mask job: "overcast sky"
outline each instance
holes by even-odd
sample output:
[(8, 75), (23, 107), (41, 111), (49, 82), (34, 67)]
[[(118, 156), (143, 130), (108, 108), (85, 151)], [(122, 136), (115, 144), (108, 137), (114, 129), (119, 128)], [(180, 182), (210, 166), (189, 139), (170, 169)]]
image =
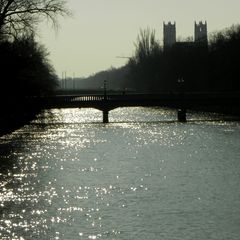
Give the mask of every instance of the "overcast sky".
[(193, 36), (194, 28), (194, 21), (207, 21), (209, 32), (221, 30), (234, 24), (240, 23), (240, 0), (155, 0), (68, 0), (68, 7), (73, 11), (73, 17), (59, 20), (60, 27), (57, 33), (46, 23), (42, 23), (39, 32), (40, 41), (45, 45), (50, 53), (50, 59), (60, 77), (65, 70), (68, 76), (77, 76), (81, 77), (90, 75), (102, 70), (108, 69), (112, 66), (117, 67), (124, 65), (127, 61), (127, 59), (115, 57), (120, 56), (132, 56), (134, 49), (134, 43), (140, 30), (149, 27), (156, 30), (156, 38), (162, 41), (163, 33), (163, 22), (176, 21), (177, 29), (177, 36), (185, 38), (189, 36)]

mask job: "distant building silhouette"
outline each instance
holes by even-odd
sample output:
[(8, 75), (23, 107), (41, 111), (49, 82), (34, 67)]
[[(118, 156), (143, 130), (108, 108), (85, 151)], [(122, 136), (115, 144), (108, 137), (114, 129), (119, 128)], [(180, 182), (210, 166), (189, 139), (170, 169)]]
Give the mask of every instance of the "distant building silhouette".
[(194, 27), (194, 41), (192, 42), (177, 42), (176, 39), (176, 22), (173, 23), (169, 22), (166, 24), (164, 21), (163, 26), (163, 36), (164, 48), (165, 50), (177, 44), (177, 45), (181, 45), (188, 46), (186, 45), (193, 46), (197, 43), (203, 43), (207, 45), (208, 41), (207, 26), (207, 22), (203, 23), (201, 20), (198, 24), (195, 20)]
[(195, 31), (194, 35), (195, 34), (194, 38), (195, 42), (207, 42), (207, 24), (206, 20), (204, 24), (201, 20), (198, 24), (195, 21)]
[(171, 22), (169, 22), (166, 24), (165, 25), (165, 21), (163, 24), (164, 30), (163, 34), (164, 38), (164, 48), (172, 47), (176, 42), (176, 24), (174, 21), (173, 25)]

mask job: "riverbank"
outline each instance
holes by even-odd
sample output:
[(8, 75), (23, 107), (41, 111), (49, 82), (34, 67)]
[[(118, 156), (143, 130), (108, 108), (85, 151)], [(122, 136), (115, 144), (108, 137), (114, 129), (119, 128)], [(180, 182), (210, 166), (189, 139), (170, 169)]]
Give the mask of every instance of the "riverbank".
[(41, 107), (37, 105), (32, 101), (28, 99), (15, 99), (11, 98), (13, 99), (5, 99), (1, 101), (0, 109), (1, 107), (0, 116), (0, 136), (10, 133), (19, 128), (20, 128), (26, 124), (27, 124), (36, 117), (37, 114), (41, 111)]
[(214, 106), (210, 106), (206, 107), (203, 107), (191, 109), (190, 111), (198, 112), (215, 113), (221, 115), (222, 115), (223, 119), (225, 120), (236, 121), (240, 121), (240, 109), (236, 107), (232, 107)]
[(35, 118), (38, 112), (24, 112), (26, 113), (21, 113), (21, 115), (20, 115), (17, 113), (13, 113), (10, 115), (5, 114), (0, 116), (0, 137), (4, 135), (12, 132), (18, 129), (27, 124)]

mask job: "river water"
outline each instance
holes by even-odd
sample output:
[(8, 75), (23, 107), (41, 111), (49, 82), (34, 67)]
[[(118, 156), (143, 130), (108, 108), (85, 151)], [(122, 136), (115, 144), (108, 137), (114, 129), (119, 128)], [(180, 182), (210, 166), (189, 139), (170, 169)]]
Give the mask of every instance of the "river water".
[(196, 114), (189, 114), (187, 123), (177, 123), (176, 118), (176, 111), (150, 108), (122, 108), (110, 112), (110, 124), (102, 124), (102, 113), (91, 109), (69, 109), (45, 111), (29, 124), (11, 134), (0, 137), (0, 239), (20, 239), (61, 239), (65, 240), (86, 239), (114, 239), (139, 240), (144, 239), (183, 240), (193, 239), (240, 240), (240, 121), (220, 121), (216, 115)]

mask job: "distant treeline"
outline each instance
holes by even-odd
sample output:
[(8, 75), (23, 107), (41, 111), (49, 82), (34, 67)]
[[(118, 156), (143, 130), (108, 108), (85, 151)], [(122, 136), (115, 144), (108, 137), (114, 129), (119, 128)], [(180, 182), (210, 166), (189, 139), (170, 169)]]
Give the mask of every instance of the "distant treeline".
[(64, 84), (65, 80), (63, 80), (61, 84), (62, 88), (68, 89), (91, 90), (95, 89), (96, 90), (103, 90), (105, 80), (107, 83), (107, 89), (112, 90), (120, 90), (120, 91), (124, 90), (127, 85), (128, 85), (127, 80), (128, 70), (128, 66), (124, 66), (120, 68), (113, 68), (113, 67), (107, 70), (101, 71), (86, 78), (75, 78), (74, 80), (70, 78), (66, 79), (66, 84)]
[(100, 72), (83, 80), (79, 81), (81, 86), (92, 88), (102, 88), (104, 80), (108, 80), (108, 89), (122, 90), (127, 89), (144, 92), (158, 92), (165, 91), (169, 92), (180, 91), (188, 91), (192, 92), (201, 91), (240, 91), (240, 26), (238, 25), (219, 32), (212, 33), (207, 42), (194, 42), (189, 38), (176, 43), (171, 48), (165, 49), (155, 37), (155, 31), (149, 29), (141, 30), (139, 35), (135, 44), (135, 52), (133, 57), (131, 57), (126, 65), (117, 69), (113, 68), (105, 71)]
[(181, 90), (190, 91), (240, 91), (240, 73), (239, 69), (240, 65), (240, 26), (238, 25), (223, 31), (215, 33), (211, 35), (208, 42), (196, 42), (186, 41), (178, 42), (168, 49), (164, 49), (155, 38), (154, 31), (147, 29), (140, 32), (137, 41), (135, 54), (128, 63), (129, 74), (128, 75), (128, 82), (132, 88), (142, 91), (177, 91)]

